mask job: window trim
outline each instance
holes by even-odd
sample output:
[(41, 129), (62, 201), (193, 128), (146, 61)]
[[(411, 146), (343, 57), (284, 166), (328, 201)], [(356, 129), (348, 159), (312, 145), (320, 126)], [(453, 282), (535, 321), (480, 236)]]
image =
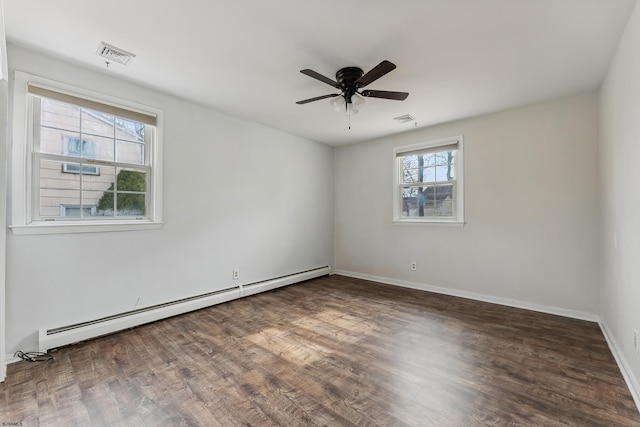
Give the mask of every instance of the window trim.
[[(162, 110), (55, 81), (39, 76), (16, 70), (13, 81), (13, 132), (11, 182), (11, 223), (9, 227), (14, 234), (50, 234), (160, 229), (163, 225), (163, 114)], [(128, 218), (124, 219), (77, 220), (61, 219), (33, 220), (32, 212), (33, 204), (33, 169), (36, 156), (33, 151), (33, 126), (28, 126), (32, 119), (28, 99), (28, 85), (40, 87), (70, 96), (101, 104), (142, 114), (156, 117), (155, 142), (147, 148), (149, 151), (150, 185), (147, 217), (143, 219)]]
[[(465, 225), (464, 206), (464, 150), (463, 135), (459, 135), (454, 137), (450, 137), (402, 146), (394, 147), (393, 154), (393, 224), (398, 225), (424, 225), (447, 226), (461, 226)], [(452, 218), (422, 217), (412, 217), (410, 218), (402, 217), (401, 206), (401, 192), (400, 188), (401, 184), (400, 175), (402, 171), (400, 164), (400, 159), (405, 155), (415, 152), (427, 150), (434, 151), (438, 148), (457, 145), (457, 159), (455, 164), (456, 190), (456, 216)]]

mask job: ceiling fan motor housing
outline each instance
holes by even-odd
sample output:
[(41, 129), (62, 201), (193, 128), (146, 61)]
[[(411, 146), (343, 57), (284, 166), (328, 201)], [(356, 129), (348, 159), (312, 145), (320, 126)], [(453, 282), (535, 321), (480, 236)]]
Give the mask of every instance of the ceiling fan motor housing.
[(339, 70), (336, 74), (336, 80), (338, 84), (338, 88), (342, 90), (347, 103), (351, 103), (351, 96), (357, 92), (358, 88), (356, 81), (365, 74), (362, 69), (357, 67), (346, 67)]

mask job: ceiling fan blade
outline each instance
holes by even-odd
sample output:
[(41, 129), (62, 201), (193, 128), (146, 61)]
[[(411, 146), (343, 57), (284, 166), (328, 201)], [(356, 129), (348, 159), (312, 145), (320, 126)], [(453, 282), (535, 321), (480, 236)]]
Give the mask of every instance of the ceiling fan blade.
[(333, 97), (339, 96), (339, 94), (329, 94), (325, 95), (308, 99), (304, 100), (298, 101), (295, 103), (300, 105), (315, 101), (328, 98)]
[(410, 93), (404, 92), (385, 91), (373, 90), (366, 90), (361, 92), (362, 96), (367, 97), (380, 98), (384, 99), (397, 100), (401, 101), (406, 99)]
[(366, 86), (376, 80), (388, 73), (396, 68), (396, 65), (395, 65), (389, 61), (385, 60), (379, 64), (368, 72), (362, 76), (356, 81), (356, 85), (361, 88)]
[(318, 80), (334, 87), (339, 88), (339, 86), (337, 82), (318, 73), (312, 70), (308, 69), (304, 69), (300, 71), (300, 72), (310, 77), (314, 78)]

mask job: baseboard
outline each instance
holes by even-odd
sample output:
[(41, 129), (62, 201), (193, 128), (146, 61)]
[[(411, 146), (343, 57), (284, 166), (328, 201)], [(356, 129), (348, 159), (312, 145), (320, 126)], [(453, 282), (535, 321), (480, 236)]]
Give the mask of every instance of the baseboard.
[(334, 274), (366, 280), (413, 289), (459, 297), (511, 307), (526, 309), (528, 310), (594, 322), (599, 322), (600, 318), (596, 314), (566, 309), (557, 307), (540, 305), (516, 300), (485, 295), (471, 292), (441, 287), (414, 282), (405, 281), (384, 277), (365, 274), (342, 270), (334, 270)]
[(241, 295), (244, 297), (274, 289), (292, 284), (331, 274), (331, 268), (327, 266), (320, 268), (306, 271), (295, 274), (273, 279), (240, 286)]
[(633, 373), (614, 337), (607, 326), (605, 322), (602, 320), (598, 322), (610, 349), (615, 359), (637, 407), (640, 413), (640, 385)]

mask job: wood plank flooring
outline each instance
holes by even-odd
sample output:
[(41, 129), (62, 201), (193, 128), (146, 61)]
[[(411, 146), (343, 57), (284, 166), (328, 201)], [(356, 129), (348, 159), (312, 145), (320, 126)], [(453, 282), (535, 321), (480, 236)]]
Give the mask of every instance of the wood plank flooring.
[(640, 426), (640, 416), (597, 323), (587, 322), (337, 276), (329, 276), (241, 299), (55, 351), (55, 361), (46, 363), (19, 362), (8, 366), (8, 378), (0, 387), (0, 424), (30, 426), (390, 426)]

